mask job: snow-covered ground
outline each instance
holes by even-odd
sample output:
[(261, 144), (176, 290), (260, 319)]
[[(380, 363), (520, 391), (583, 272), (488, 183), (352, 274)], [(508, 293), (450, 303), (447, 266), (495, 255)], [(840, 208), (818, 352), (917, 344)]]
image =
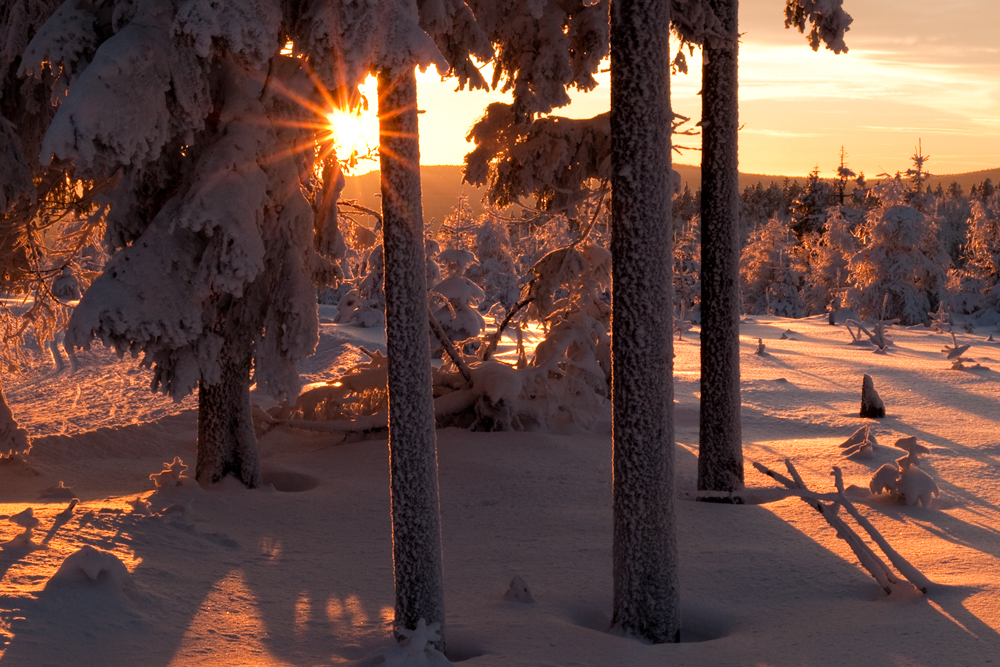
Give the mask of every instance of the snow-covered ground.
[[(942, 351), (952, 338), (921, 328), (892, 330), (889, 353), (877, 354), (822, 318), (796, 320), (756, 317), (742, 325), (743, 423), (748, 487), (777, 486), (750, 466), (753, 460), (786, 474), (782, 459), (791, 458), (812, 491), (833, 492), (832, 466), (842, 467), (846, 485), (866, 488), (874, 469), (905, 454), (891, 446), (899, 437), (914, 436), (932, 451), (920, 460), (942, 491), (932, 508), (901, 506), (848, 488), (855, 503), (898, 551), (934, 582), (926, 596), (903, 586), (887, 597), (819, 514), (797, 497), (759, 505), (678, 502), (684, 642), (653, 647), (607, 633), (611, 606), (611, 442), (609, 434), (473, 433), (449, 428), (438, 432), (449, 659), (469, 665), (769, 665), (986, 665), (1000, 662), (1000, 343), (986, 342), (988, 331), (957, 335), (979, 369), (954, 371)], [(4, 665), (378, 665), (389, 642), (393, 600), (386, 437), (344, 442), (344, 436), (278, 428), (261, 439), (271, 490), (249, 492), (228, 484), (208, 491), (187, 484), (155, 495), (149, 516), (142, 501), (154, 492), (149, 477), (177, 456), (194, 465), (195, 399), (176, 404), (147, 392), (148, 374), (95, 350), (74, 375), (44, 367), (5, 382), (13, 411), (35, 438), (29, 464), (0, 467), (0, 515), (11, 517), (29, 508), (40, 522), (29, 545), (14, 522), (0, 521), (0, 632)], [(696, 329), (676, 345), (677, 478), (681, 494), (695, 490), (698, 405), (698, 346)], [(379, 342), (379, 333), (324, 323), (320, 351), (302, 368), (307, 381), (325, 380)], [(879, 444), (870, 460), (846, 459), (838, 445), (868, 422)], [(864, 373), (871, 375), (888, 411), (884, 420), (863, 420), (857, 416)], [(504, 601), (504, 594), (515, 574), (527, 583), (534, 602)], [(60, 480), (81, 500), (69, 517), (57, 517), (68, 504)], [(55, 576), (66, 558), (89, 544), (124, 562), (84, 550)], [(761, 338), (767, 354), (754, 354)]]

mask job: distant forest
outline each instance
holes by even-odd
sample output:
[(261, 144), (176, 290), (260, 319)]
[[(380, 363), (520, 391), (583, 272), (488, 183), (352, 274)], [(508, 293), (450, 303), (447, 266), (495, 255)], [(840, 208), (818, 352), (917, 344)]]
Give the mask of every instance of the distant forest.
[[(481, 215), (484, 211), (482, 200), (487, 186), (474, 186), (463, 182), (463, 167), (459, 165), (421, 165), (424, 220), (432, 225), (439, 224), (453, 209), (459, 196), (465, 195), (471, 211), (474, 215)], [(377, 210), (379, 206), (379, 174), (377, 170), (346, 178), (347, 184), (341, 196), (346, 199), (356, 200), (361, 205)], [(935, 189), (939, 184), (945, 189), (953, 182), (959, 185), (967, 192), (975, 185), (980, 184), (988, 179), (995, 185), (1000, 185), (1000, 167), (992, 169), (949, 175), (930, 175), (926, 183)], [(803, 184), (808, 178), (744, 173), (739, 174), (740, 192), (759, 183), (766, 186), (774, 182), (780, 186), (786, 182)], [(701, 167), (682, 164), (674, 164), (673, 168), (680, 174), (683, 184), (695, 191), (699, 190), (701, 179)], [(836, 180), (832, 178), (819, 179), (832, 185)], [(847, 190), (852, 191), (855, 185), (852, 181)]]
[[(942, 319), (967, 328), (1000, 325), (1000, 197), (995, 184), (1000, 182), (1000, 169), (944, 176), (929, 175), (923, 167), (927, 157), (916, 154), (908, 171), (870, 180), (842, 165), (839, 179), (820, 178), (818, 170), (804, 179), (748, 174), (740, 174), (740, 297), (744, 313), (799, 317), (827, 313), (833, 318), (841, 310), (867, 319), (895, 319), (908, 326)], [(539, 211), (531, 199), (498, 211), (483, 203), (486, 188), (463, 183), (461, 166), (432, 166), (422, 168), (424, 217), (430, 239), (442, 249), (468, 250), (482, 266), (490, 263), (476, 243), (482, 241), (484, 224), (510, 249), (510, 276), (485, 276), (483, 269), (470, 267), (469, 274), (489, 294), (506, 293), (506, 298), (487, 298), (479, 304), (484, 311), (497, 302), (509, 309), (539, 257), (583, 235), (592, 243), (607, 246), (607, 199), (598, 202), (599, 187), (587, 202), (586, 215), (575, 218), (557, 210)], [(675, 301), (680, 322), (700, 322), (700, 168), (676, 164), (682, 184), (673, 200)], [(379, 210), (377, 172), (349, 178), (342, 196), (375, 211)], [(370, 226), (374, 219), (358, 217), (359, 225)], [(592, 216), (589, 229), (580, 227)]]

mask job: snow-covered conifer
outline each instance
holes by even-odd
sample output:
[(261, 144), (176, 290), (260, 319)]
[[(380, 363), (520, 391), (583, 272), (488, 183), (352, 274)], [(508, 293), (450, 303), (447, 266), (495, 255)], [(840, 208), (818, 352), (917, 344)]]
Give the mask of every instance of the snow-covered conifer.
[(772, 314), (788, 317), (800, 317), (805, 315), (805, 307), (800, 292), (802, 277), (798, 267), (794, 237), (786, 222), (773, 217), (768, 223), (751, 234), (748, 244), (743, 248), (740, 267), (743, 307), (746, 312), (754, 314)]
[(483, 304), (488, 307), (496, 303), (509, 310), (518, 300), (518, 281), (517, 268), (510, 237), (506, 224), (496, 216), (488, 213), (482, 218), (476, 232), (474, 250), (477, 263), (466, 269), (465, 275), (482, 288), (485, 294)]
[(847, 298), (861, 317), (876, 317), (880, 315), (884, 299), (888, 295), (886, 317), (899, 318), (905, 326), (927, 321), (927, 315), (946, 294), (946, 272), (950, 261), (937, 240), (935, 219), (906, 204), (908, 190), (898, 176), (876, 186), (875, 193), (879, 200), (879, 206), (868, 214), (858, 233), (861, 249), (850, 261), (850, 287)]

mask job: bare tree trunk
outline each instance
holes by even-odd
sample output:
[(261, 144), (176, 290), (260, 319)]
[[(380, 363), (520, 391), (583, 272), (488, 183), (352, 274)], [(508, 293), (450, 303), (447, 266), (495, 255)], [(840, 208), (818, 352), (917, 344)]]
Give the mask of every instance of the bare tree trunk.
[(669, 55), (669, 0), (613, 0), (611, 7), (611, 82), (613, 311), (612, 322), (613, 482), (613, 625), (618, 632), (657, 643), (679, 641), (680, 624), (674, 496), (674, 447), (672, 355), (671, 233)]
[(743, 488), (744, 475), (742, 446), (739, 345), (739, 235), (737, 59), (738, 55), (737, 0), (708, 0), (725, 28), (726, 38), (705, 40), (703, 70), (701, 238), (702, 258), (701, 281), (701, 367), (700, 442), (697, 489), (730, 492)]
[(396, 603), (395, 626), (414, 629), (420, 619), (441, 625), (440, 651), (444, 648), (444, 612), (435, 429), (429, 355), (429, 334), (423, 224), (422, 220), (415, 76), (412, 69), (398, 71), (384, 70), (378, 75), (381, 187), (382, 192), (388, 368), (391, 505)]
[(221, 376), (219, 382), (212, 384), (201, 381), (199, 385), (198, 438), (197, 450), (196, 477), (199, 483), (206, 484), (218, 482), (231, 473), (249, 488), (256, 488), (262, 485), (259, 450), (252, 423), (249, 389), (249, 375), (252, 355), (249, 351), (231, 356), (224, 350), (220, 360)]

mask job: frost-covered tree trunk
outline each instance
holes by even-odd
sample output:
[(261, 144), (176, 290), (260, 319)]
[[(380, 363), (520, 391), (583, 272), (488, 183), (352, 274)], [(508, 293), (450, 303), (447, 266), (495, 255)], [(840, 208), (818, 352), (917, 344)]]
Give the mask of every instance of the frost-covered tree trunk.
[(31, 446), (27, 431), (19, 426), (8, 404), (4, 391), (0, 385), (0, 460), (26, 455), (30, 451)]
[(390, 472), (395, 586), (395, 627), (414, 629), (420, 619), (441, 624), (440, 651), (444, 644), (444, 615), (435, 429), (429, 357), (429, 335), (423, 222), (422, 218), (415, 75), (412, 68), (396, 70), (383, 69), (378, 76), (381, 188), (382, 192), (388, 370)]
[(697, 486), (699, 490), (734, 491), (743, 487), (739, 344), (739, 234), (737, 57), (738, 53), (738, 0), (708, 0), (720, 22), (725, 37), (707, 39), (704, 46), (702, 101), (702, 153), (701, 242), (702, 250), (701, 285), (701, 380), (699, 453)]
[(217, 383), (209, 383), (203, 380), (199, 384), (198, 438), (196, 476), (199, 483), (208, 484), (218, 482), (228, 474), (232, 474), (249, 488), (256, 488), (262, 485), (259, 450), (252, 424), (249, 388), (249, 376), (252, 356), (248, 350), (245, 354), (236, 353), (233, 357), (224, 349), (220, 359), (220, 377)]
[(679, 642), (680, 623), (674, 507), (674, 435), (673, 431), (671, 237), (669, 54), (669, 0), (615, 0), (611, 6), (612, 263), (613, 294), (612, 337), (613, 465), (613, 625), (618, 632), (653, 642)]

